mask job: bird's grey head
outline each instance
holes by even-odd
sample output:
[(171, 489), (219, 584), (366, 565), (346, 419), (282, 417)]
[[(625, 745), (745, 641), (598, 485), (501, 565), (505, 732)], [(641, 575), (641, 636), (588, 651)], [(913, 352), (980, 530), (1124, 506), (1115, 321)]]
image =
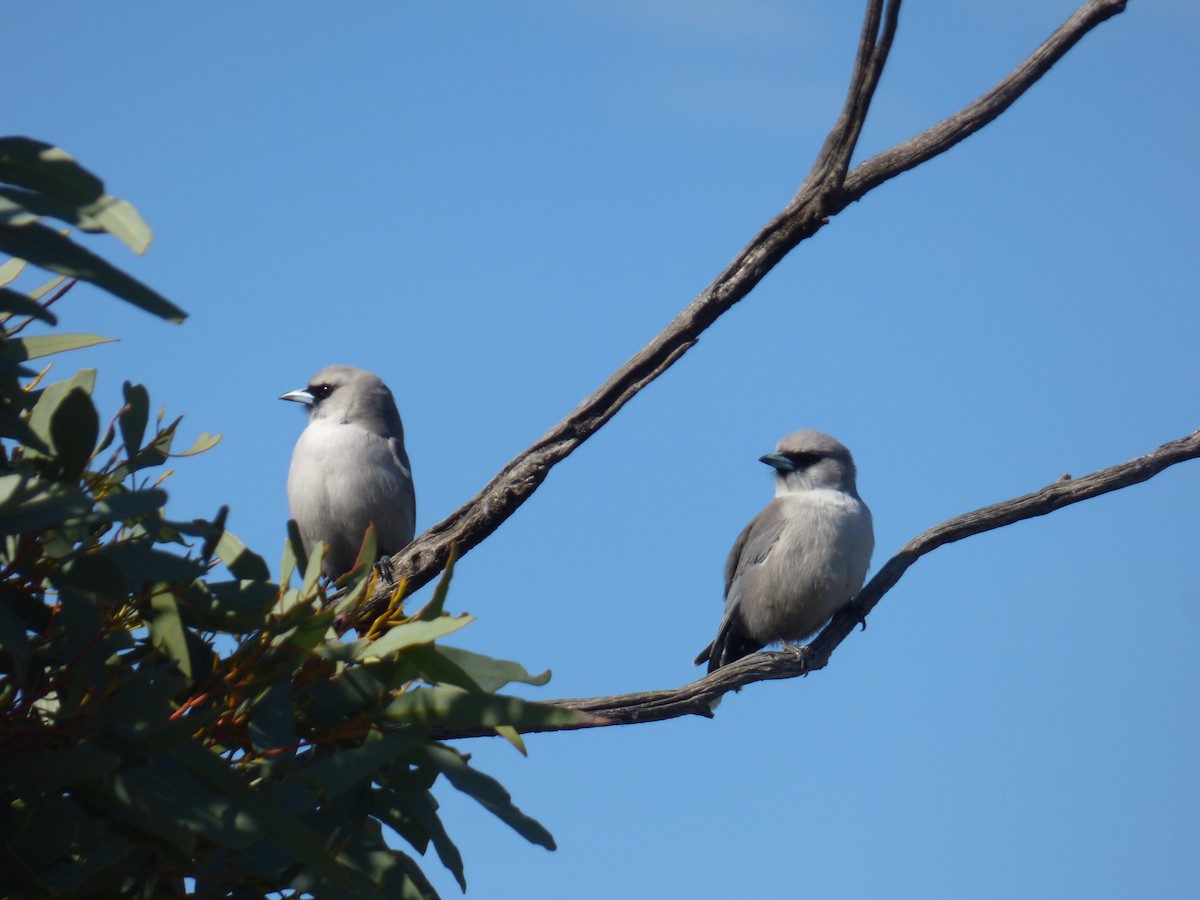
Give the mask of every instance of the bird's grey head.
[(316, 373), (305, 388), (286, 393), (279, 398), (307, 405), (310, 422), (326, 419), (335, 424), (353, 424), (384, 436), (403, 436), (403, 431), (399, 414), (391, 391), (379, 377), (365, 370), (345, 365), (331, 365)]
[(761, 457), (760, 461), (775, 469), (776, 481), (776, 496), (812, 489), (830, 489), (839, 490), (857, 497), (855, 465), (848, 449), (833, 437), (812, 429), (802, 429), (789, 434), (779, 441), (775, 452)]

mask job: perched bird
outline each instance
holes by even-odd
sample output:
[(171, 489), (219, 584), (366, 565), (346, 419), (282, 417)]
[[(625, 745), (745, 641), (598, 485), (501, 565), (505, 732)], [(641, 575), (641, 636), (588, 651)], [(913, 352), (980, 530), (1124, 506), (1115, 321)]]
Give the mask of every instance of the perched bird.
[(412, 541), (415, 527), (415, 493), (409, 460), (405, 448), (402, 422), (391, 391), (379, 377), (365, 370), (343, 365), (332, 365), (317, 373), (306, 388), (285, 393), (280, 399), (307, 404), (309, 421), (294, 447), (287, 483), (290, 515), (297, 523), (305, 550), (311, 553), (318, 541), (329, 546), (322, 571), (334, 579), (352, 569), (368, 526), (374, 523), (379, 554), (393, 555)]
[(815, 632), (836, 612), (852, 600), (864, 583), (874, 544), (871, 512), (857, 494), (855, 465), (848, 449), (831, 436), (806, 428), (780, 439), (776, 451), (759, 459), (775, 469), (775, 498), (748, 524), (735, 541), (725, 566), (725, 610), (714, 641), (697, 656), (695, 664), (707, 661), (709, 673), (777, 641), (800, 641)]

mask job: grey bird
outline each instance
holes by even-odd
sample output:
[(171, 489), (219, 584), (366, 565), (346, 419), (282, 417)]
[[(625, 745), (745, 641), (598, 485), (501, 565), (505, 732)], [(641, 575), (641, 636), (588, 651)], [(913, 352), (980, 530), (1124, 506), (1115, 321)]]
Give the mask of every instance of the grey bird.
[(283, 394), (280, 399), (304, 403), (308, 408), (308, 424), (295, 444), (286, 485), (291, 518), (296, 521), (306, 552), (312, 553), (318, 541), (329, 545), (322, 571), (334, 579), (353, 568), (369, 524), (375, 525), (378, 553), (391, 556), (411, 542), (415, 528), (415, 495), (410, 463), (405, 449), (403, 425), (392, 393), (382, 380), (368, 371), (343, 365), (332, 365), (318, 372), (305, 388)]
[(871, 513), (856, 491), (856, 468), (848, 449), (835, 439), (814, 429), (796, 430), (779, 441), (776, 451), (759, 459), (775, 469), (775, 498), (748, 524), (735, 541), (725, 566), (725, 610), (714, 640), (695, 658), (696, 665), (707, 661), (709, 673), (777, 641), (800, 641), (814, 633), (836, 612), (851, 601), (863, 585), (874, 545)]

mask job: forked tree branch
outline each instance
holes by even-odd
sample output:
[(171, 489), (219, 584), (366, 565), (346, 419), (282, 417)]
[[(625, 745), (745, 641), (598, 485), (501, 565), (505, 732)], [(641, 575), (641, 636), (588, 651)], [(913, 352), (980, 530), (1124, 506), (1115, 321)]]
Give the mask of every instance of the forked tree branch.
[[(799, 243), (815, 234), (830, 218), (883, 182), (948, 150), (1004, 112), (1084, 36), (1102, 22), (1125, 10), (1126, 0), (1088, 0), (1032, 54), (995, 87), (948, 119), (848, 171), (848, 167), (895, 34), (901, 0), (869, 0), (849, 92), (843, 109), (796, 196), (665, 329), (545, 435), (511, 461), (469, 502), (424, 533), (391, 560), (395, 581), (405, 580), (408, 594), (429, 582), (444, 568), (452, 545), (463, 555), (488, 537), (538, 488), (551, 469), (597, 431), (638, 392), (673, 365), (719, 317), (741, 300)], [(383, 582), (360, 608), (352, 625), (371, 623), (385, 610), (394, 585)]]
[[(857, 596), (854, 607), (839, 612), (801, 653), (783, 651), (754, 653), (680, 688), (594, 698), (548, 701), (552, 705), (588, 712), (599, 719), (573, 726), (548, 726), (524, 731), (554, 731), (642, 723), (693, 715), (711, 717), (714, 703), (727, 693), (756, 682), (797, 677), (825, 667), (837, 647), (919, 558), (946, 544), (1032, 518), (1046, 515), (1064, 507), (1149, 480), (1165, 469), (1183, 461), (1200, 458), (1200, 429), (1186, 437), (1166, 444), (1151, 453), (1077, 479), (1066, 475), (1040, 490), (949, 519), (912, 539), (876, 573)], [(495, 733), (488, 728), (465, 731), (440, 731), (435, 735), (440, 739), (484, 736)]]

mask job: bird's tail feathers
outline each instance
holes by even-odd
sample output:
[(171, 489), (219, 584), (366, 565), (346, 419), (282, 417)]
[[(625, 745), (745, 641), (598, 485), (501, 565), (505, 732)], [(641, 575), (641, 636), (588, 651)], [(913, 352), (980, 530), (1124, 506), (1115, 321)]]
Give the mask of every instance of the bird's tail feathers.
[(694, 664), (700, 664), (707, 660), (709, 674), (724, 666), (759, 650), (765, 645), (746, 634), (742, 629), (735, 616), (727, 612), (721, 622), (713, 642), (698, 655)]

